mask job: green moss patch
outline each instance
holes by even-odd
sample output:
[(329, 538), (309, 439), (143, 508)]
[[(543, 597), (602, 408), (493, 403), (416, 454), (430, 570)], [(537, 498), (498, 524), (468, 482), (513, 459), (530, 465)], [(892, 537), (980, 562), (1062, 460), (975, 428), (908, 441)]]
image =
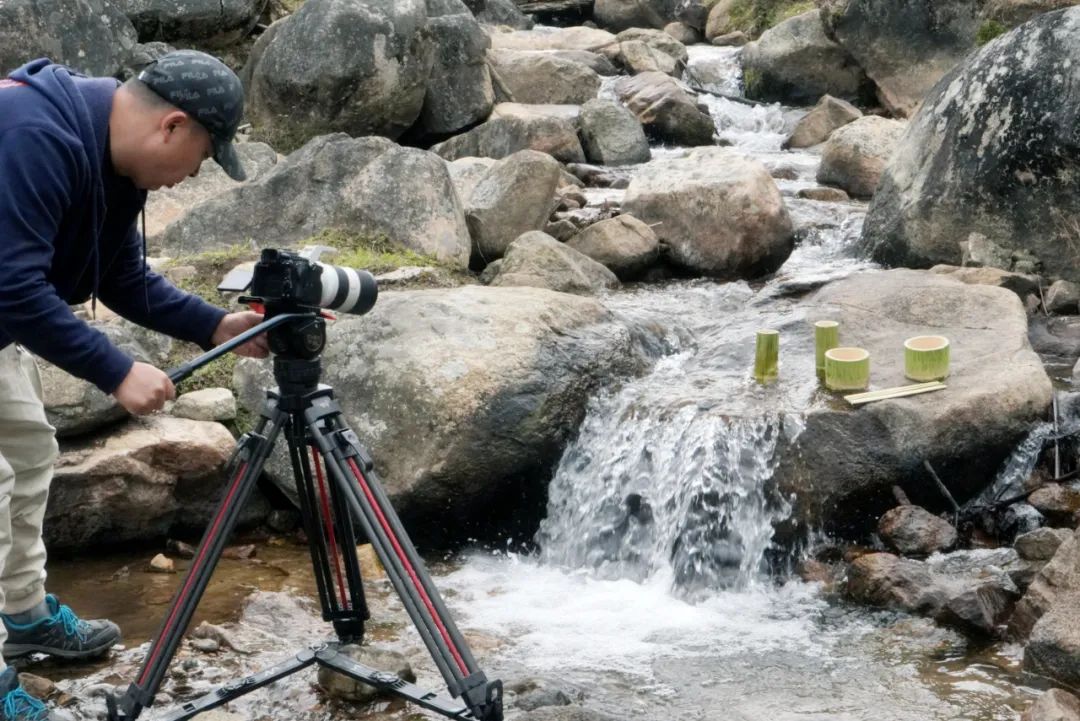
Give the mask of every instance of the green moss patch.
[(1007, 28), (999, 22), (992, 19), (987, 19), (978, 29), (976, 35), (976, 45), (982, 46), (1006, 32)]

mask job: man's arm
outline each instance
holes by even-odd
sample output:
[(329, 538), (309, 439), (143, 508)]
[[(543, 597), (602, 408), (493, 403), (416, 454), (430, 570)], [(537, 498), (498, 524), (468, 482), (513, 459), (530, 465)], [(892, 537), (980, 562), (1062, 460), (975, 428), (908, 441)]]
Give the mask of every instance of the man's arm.
[(142, 252), (142, 239), (133, 222), (116, 262), (106, 270), (99, 286), (98, 296), (110, 309), (135, 323), (170, 336), (195, 343), (208, 350), (213, 344), (212, 336), (227, 313), (224, 309), (212, 305), (197, 296), (179, 290), (160, 275), (145, 268)]
[(72, 203), (76, 180), (83, 171), (73, 148), (58, 136), (44, 129), (30, 127), (11, 129), (0, 135), (0, 309), (0, 327), (15, 340), (46, 360), (77, 376), (92, 382), (106, 393), (114, 393), (132, 369), (133, 360), (113, 345), (106, 336), (77, 318), (47, 279), (53, 257), (53, 243), (63, 217)]

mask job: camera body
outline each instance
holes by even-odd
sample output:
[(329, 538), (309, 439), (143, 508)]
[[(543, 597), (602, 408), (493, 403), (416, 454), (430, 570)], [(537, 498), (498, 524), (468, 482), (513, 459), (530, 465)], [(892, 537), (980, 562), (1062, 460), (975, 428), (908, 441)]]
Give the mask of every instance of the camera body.
[(218, 287), (219, 291), (245, 292), (250, 287), (253, 296), (250, 300), (262, 303), (270, 314), (323, 308), (358, 315), (366, 314), (375, 304), (378, 294), (377, 284), (370, 272), (318, 262), (318, 254), (326, 248), (319, 247), (298, 253), (277, 249), (264, 249), (253, 271), (235, 270), (229, 273)]

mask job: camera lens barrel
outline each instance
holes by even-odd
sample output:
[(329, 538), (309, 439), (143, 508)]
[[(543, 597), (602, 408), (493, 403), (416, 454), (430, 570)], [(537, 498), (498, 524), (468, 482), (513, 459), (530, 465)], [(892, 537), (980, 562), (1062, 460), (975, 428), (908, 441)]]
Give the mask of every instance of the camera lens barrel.
[(320, 307), (345, 313), (361, 315), (371, 310), (377, 300), (378, 292), (377, 283), (370, 272), (317, 262), (313, 264), (321, 268), (321, 281), (322, 291), (319, 303)]

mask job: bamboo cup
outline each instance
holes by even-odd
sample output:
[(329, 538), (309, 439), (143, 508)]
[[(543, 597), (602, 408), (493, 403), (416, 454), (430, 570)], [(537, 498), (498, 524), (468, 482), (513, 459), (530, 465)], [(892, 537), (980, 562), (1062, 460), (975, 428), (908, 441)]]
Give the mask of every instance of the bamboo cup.
[(862, 348), (846, 347), (838, 347), (825, 351), (825, 383), (827, 388), (835, 391), (864, 390), (869, 386), (870, 364), (869, 352)]
[(756, 335), (756, 348), (754, 368), (754, 377), (760, 383), (764, 384), (774, 382), (778, 377), (779, 331), (775, 330), (759, 330)]
[(943, 336), (934, 336), (918, 336), (907, 339), (904, 344), (905, 376), (911, 380), (920, 381), (942, 380), (948, 376), (950, 359), (950, 345), (948, 339)]
[(824, 380), (825, 372), (825, 351), (839, 346), (839, 323), (835, 321), (824, 320), (815, 322), (815, 350), (816, 370), (819, 380)]

